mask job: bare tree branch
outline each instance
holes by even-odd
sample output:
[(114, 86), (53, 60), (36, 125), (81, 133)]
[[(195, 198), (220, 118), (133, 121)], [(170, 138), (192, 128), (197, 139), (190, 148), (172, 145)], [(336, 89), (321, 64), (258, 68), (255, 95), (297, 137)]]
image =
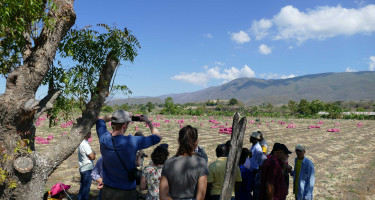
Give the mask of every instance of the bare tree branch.
[(61, 90), (57, 89), (53, 89), (55, 90), (49, 91), (49, 94), (42, 99), (39, 103), (38, 105), (39, 107), (35, 116), (35, 120), (39, 118), (42, 113), (53, 108), (54, 105), (53, 105), (58, 96), (61, 94)]

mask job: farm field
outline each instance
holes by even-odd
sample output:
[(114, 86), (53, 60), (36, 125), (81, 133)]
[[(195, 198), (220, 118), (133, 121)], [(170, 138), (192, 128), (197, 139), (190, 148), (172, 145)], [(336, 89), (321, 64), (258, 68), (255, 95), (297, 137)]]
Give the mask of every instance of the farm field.
[[(263, 132), (271, 151), (275, 142), (285, 143), (293, 153), (289, 158), (289, 162), (293, 167), (295, 157), (294, 146), (300, 143), (307, 147), (306, 157), (310, 158), (315, 165), (315, 176), (314, 199), (375, 199), (375, 121), (359, 120), (302, 119), (259, 118), (260, 125), (258, 125), (255, 118), (248, 117), (246, 133), (244, 140), (244, 147), (250, 148), (249, 137), (251, 132), (259, 130)], [(156, 123), (160, 123), (159, 130), (163, 137), (162, 143), (169, 143), (170, 156), (174, 155), (177, 149), (177, 138), (180, 127), (189, 124), (197, 128), (199, 132), (199, 145), (205, 148), (210, 162), (216, 160), (215, 149), (218, 144), (223, 143), (230, 139), (230, 134), (219, 133), (220, 126), (230, 127), (232, 123), (231, 117), (214, 117), (168, 116), (157, 115), (159, 116), (148, 116)], [(76, 152), (61, 164), (49, 178), (45, 188), (50, 189), (54, 183), (61, 182), (72, 186), (69, 191), (75, 199), (78, 192), (80, 177), (78, 167), (78, 157)], [(65, 128), (58, 126), (49, 130), (47, 120), (39, 122), (37, 129), (37, 136), (47, 138), (51, 133), (55, 137), (46, 144), (36, 144), (36, 149), (42, 149), (49, 145), (54, 145), (65, 132), (69, 133), (70, 125)], [(128, 129), (128, 133), (134, 133), (138, 130), (143, 131), (145, 135), (149, 135), (149, 130), (143, 123), (135, 122)], [(94, 125), (92, 132), (92, 140), (90, 144), (99, 159), (100, 155), (99, 144)], [(91, 196), (94, 200), (98, 192), (94, 181), (91, 187)], [(292, 192), (292, 183), (290, 185), (287, 199), (294, 199)], [(150, 155), (153, 148), (145, 149), (146, 154)], [(339, 132), (327, 132), (328, 129), (339, 129)], [(145, 159), (145, 166), (150, 161), (149, 157)], [(215, 125), (210, 119), (221, 123)], [(307, 128), (310, 126), (318, 126), (321, 128)]]

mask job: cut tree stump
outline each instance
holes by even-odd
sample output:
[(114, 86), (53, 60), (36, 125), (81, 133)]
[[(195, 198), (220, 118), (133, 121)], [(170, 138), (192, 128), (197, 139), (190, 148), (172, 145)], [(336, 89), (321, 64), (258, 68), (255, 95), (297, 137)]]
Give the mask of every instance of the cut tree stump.
[(239, 117), (240, 117), (238, 113), (236, 113), (233, 118), (231, 141), (230, 143), (231, 145), (226, 165), (226, 170), (223, 187), (221, 191), (220, 198), (220, 200), (226, 200), (231, 199), (231, 195), (233, 190), (234, 185), (236, 176), (236, 170), (238, 167), (238, 165), (240, 157), (242, 151), (244, 134), (245, 134), (247, 120), (244, 116), (239, 122)]
[(16, 159), (13, 163), (14, 168), (19, 172), (22, 173), (26, 173), (31, 171), (33, 167), (33, 162), (31, 158), (27, 157), (20, 157)]

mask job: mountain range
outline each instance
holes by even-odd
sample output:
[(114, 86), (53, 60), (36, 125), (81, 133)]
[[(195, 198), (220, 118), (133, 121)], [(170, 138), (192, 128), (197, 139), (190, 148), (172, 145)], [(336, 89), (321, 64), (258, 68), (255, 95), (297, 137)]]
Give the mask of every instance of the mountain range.
[[(115, 103), (119, 105), (124, 103), (135, 104), (145, 104), (149, 101), (156, 103), (163, 103), (165, 98), (172, 97), (175, 103), (201, 102), (203, 101), (220, 99), (221, 100), (228, 100), (234, 97), (247, 105), (258, 105), (264, 103), (269, 103), (276, 105), (287, 104), (289, 100), (299, 101), (300, 99), (313, 100), (318, 99), (325, 102), (338, 101), (363, 100), (375, 100), (375, 71), (364, 71), (362, 72), (326, 73), (307, 75), (285, 79), (272, 79), (268, 80), (253, 78), (239, 78), (219, 86), (210, 87), (199, 91), (176, 94), (168, 94), (155, 97), (132, 98), (126, 99), (118, 99)], [(113, 100), (110, 104), (114, 104)]]

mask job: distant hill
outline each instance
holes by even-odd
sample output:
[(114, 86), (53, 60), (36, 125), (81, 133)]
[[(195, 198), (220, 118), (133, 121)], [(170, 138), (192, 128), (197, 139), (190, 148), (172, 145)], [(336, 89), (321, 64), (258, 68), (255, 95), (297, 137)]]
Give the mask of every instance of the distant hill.
[[(311, 100), (318, 99), (326, 102), (333, 101), (368, 100), (375, 100), (375, 72), (369, 71), (365, 72), (354, 72), (332, 73), (328, 73), (308, 75), (285, 79), (266, 80), (253, 78), (239, 78), (222, 85), (208, 88), (194, 92), (177, 94), (169, 94), (156, 97), (154, 100), (162, 103), (166, 97), (172, 97), (175, 103), (181, 103), (196, 102), (219, 99), (228, 100), (234, 97), (248, 105), (258, 105), (264, 103), (270, 103), (274, 105), (286, 104), (290, 100), (298, 101), (301, 99)], [(141, 99), (135, 101), (141, 101)]]
[(109, 103), (108, 104), (112, 106), (116, 104), (119, 105), (125, 104), (128, 103), (129, 105), (134, 104), (142, 104), (146, 105), (149, 102), (160, 104), (164, 103), (164, 98), (163, 100), (159, 98), (153, 97), (139, 97), (141, 98), (136, 98), (118, 99), (109, 101)]

